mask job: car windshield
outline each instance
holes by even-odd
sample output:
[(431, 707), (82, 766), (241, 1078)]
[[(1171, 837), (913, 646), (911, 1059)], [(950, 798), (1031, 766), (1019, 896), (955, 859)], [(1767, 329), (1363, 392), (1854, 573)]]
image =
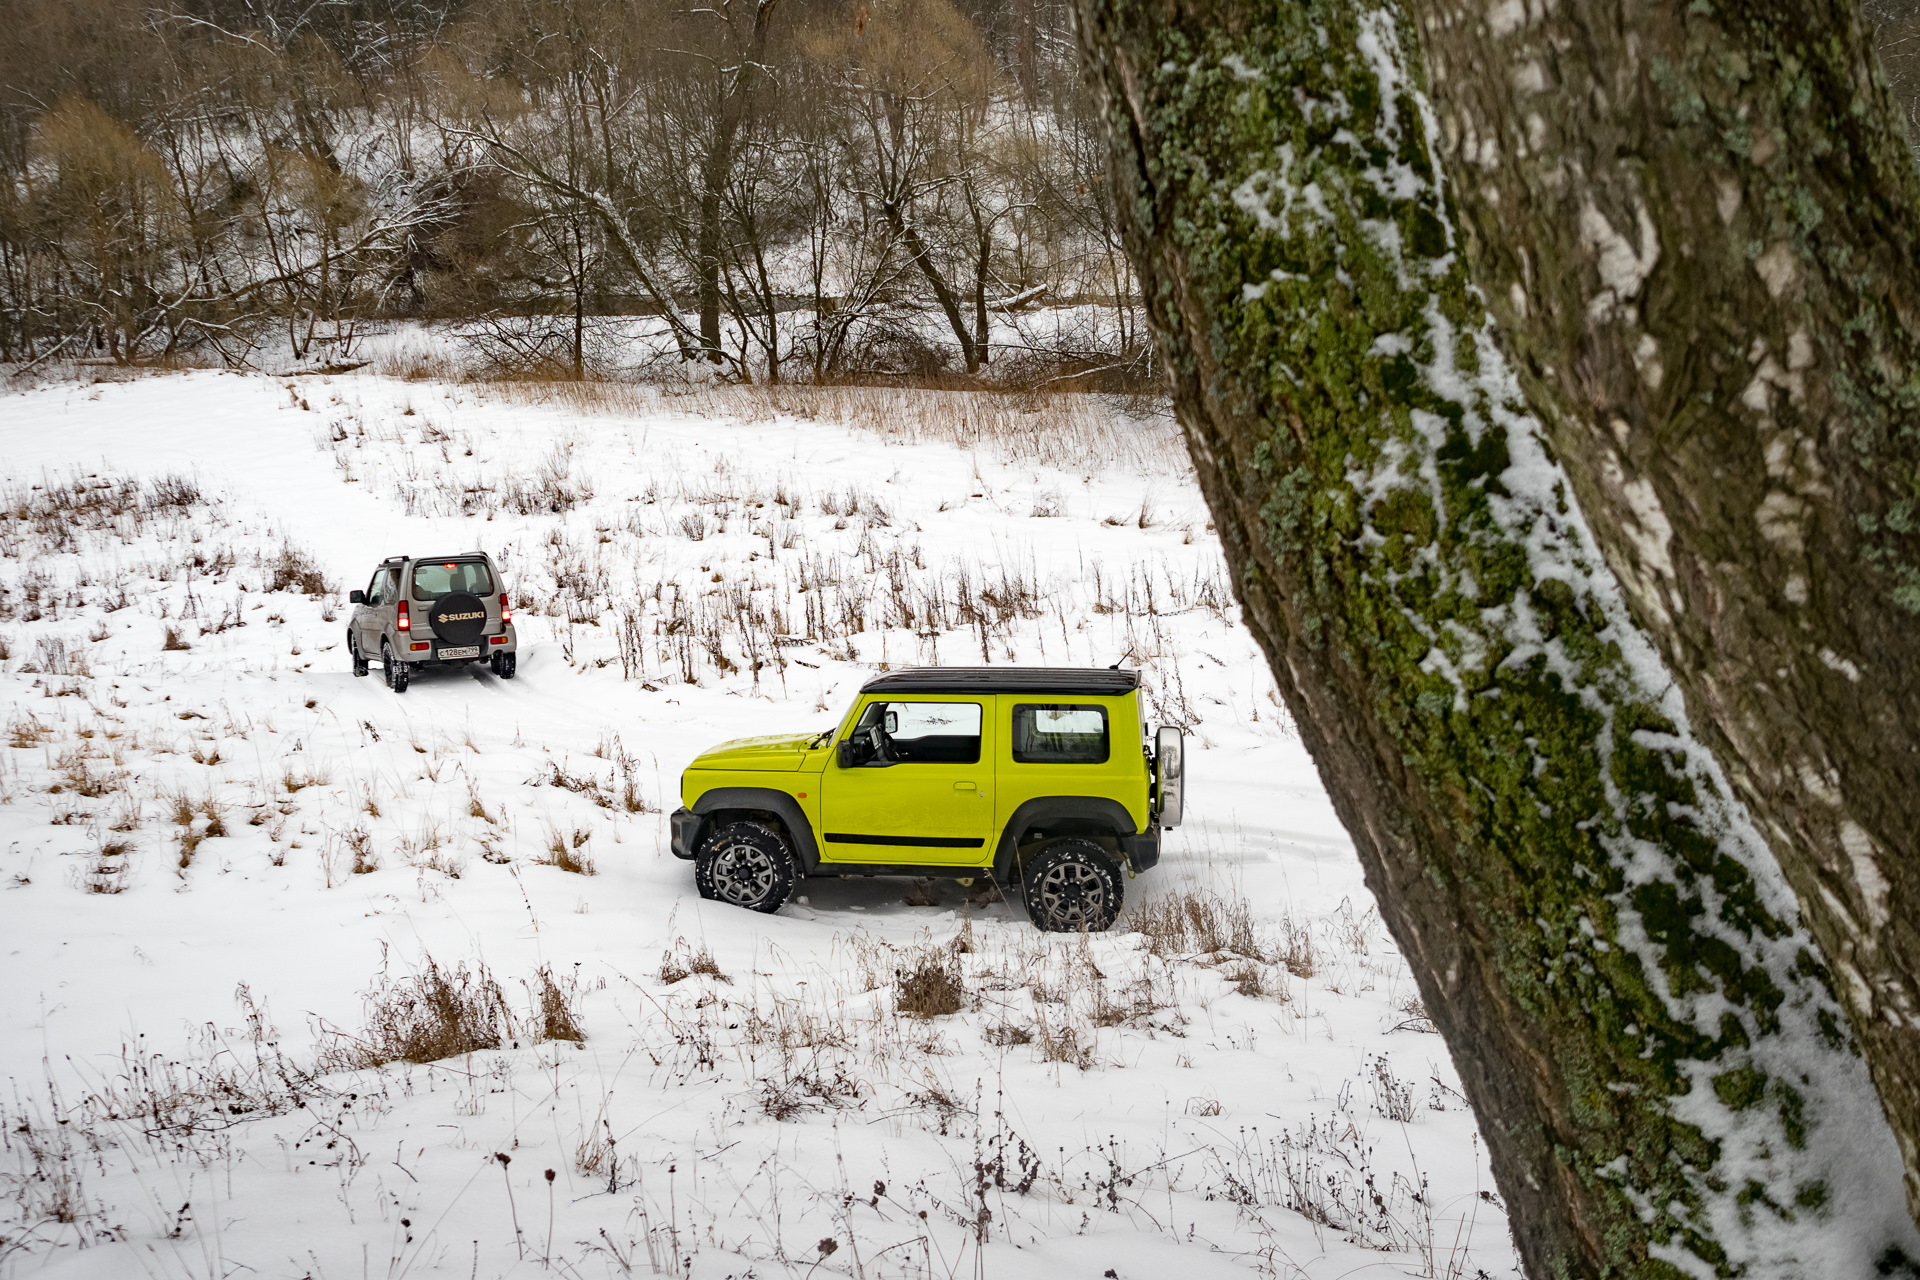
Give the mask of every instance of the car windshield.
[(494, 587), (487, 565), (482, 560), (417, 563), (413, 574), (412, 597), (415, 601), (432, 602), (454, 592), (468, 592), (482, 597), (492, 594)]

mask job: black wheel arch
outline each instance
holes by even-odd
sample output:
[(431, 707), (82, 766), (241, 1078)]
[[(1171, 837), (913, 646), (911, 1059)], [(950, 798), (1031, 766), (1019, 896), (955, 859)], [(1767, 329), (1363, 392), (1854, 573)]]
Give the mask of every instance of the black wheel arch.
[(1131, 857), (1127, 839), (1141, 834), (1125, 807), (1111, 798), (1078, 796), (1035, 797), (1019, 805), (1002, 828), (993, 865), (994, 878), (1004, 884), (1018, 874), (1016, 864), (1019, 848), (1043, 832), (1046, 837), (1073, 837), (1093, 840), (1114, 857), (1117, 866), (1134, 861), (1138, 870), (1138, 860)]
[(703, 820), (689, 842), (689, 848), (697, 850), (710, 832), (733, 821), (760, 821), (781, 829), (805, 874), (812, 875), (820, 864), (816, 835), (794, 796), (773, 788), (723, 787), (706, 791), (689, 808)]

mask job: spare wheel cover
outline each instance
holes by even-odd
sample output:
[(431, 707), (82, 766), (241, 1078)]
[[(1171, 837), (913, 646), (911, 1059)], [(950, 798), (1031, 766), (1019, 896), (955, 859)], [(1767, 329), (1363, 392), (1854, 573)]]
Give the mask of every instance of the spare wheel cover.
[(487, 620), (487, 609), (480, 597), (468, 592), (453, 592), (442, 597), (429, 609), (428, 618), (435, 634), (446, 644), (460, 646), (475, 644), (483, 634)]

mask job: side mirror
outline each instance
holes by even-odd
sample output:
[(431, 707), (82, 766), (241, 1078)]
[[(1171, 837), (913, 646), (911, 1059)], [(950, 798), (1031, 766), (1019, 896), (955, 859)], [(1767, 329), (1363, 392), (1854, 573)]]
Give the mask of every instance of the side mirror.
[(365, 604), (367, 599), (366, 594), (363, 590), (356, 589), (349, 592), (349, 603), (354, 604)]
[(839, 768), (850, 769), (858, 766), (859, 762), (856, 757), (857, 743), (850, 739), (839, 742), (836, 749)]
[(889, 711), (884, 716), (884, 730), (889, 737), (897, 734), (899, 727), (899, 717), (897, 712)]
[(1179, 825), (1183, 812), (1184, 790), (1184, 734), (1178, 727), (1162, 726), (1156, 732), (1154, 763), (1158, 800), (1155, 824), (1169, 828)]

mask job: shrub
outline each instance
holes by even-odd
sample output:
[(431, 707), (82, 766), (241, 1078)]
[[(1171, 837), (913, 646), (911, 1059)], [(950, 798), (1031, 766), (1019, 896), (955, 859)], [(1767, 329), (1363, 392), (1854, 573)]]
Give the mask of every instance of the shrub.
[(949, 952), (929, 950), (921, 953), (896, 973), (896, 1009), (911, 1017), (927, 1018), (958, 1013), (963, 1006), (963, 980), (957, 959)]
[(359, 1037), (337, 1035), (322, 1055), (323, 1070), (364, 1069), (395, 1061), (426, 1063), (499, 1047), (515, 1032), (514, 1022), (501, 989), (483, 964), (470, 972), (464, 964), (445, 969), (429, 956), (423, 969), (412, 977), (385, 981), (366, 995), (367, 1026)]

